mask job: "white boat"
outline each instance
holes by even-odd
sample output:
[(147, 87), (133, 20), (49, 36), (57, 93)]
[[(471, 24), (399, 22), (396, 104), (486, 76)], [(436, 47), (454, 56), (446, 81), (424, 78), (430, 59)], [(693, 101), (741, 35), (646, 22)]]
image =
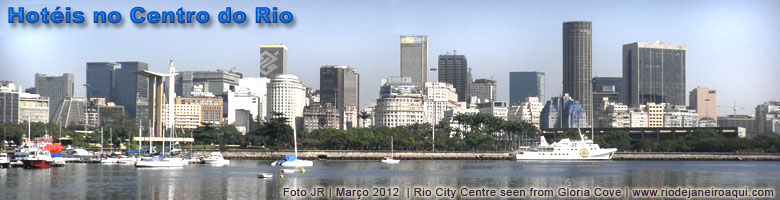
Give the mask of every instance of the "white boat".
[(141, 160), (133, 156), (130, 157), (122, 157), (117, 160), (118, 163), (123, 164), (134, 164), (138, 161), (140, 161)]
[(273, 174), (271, 173), (258, 173), (258, 178), (272, 178), (273, 176)]
[(534, 147), (520, 147), (520, 149), (515, 152), (515, 159), (518, 160), (609, 160), (617, 150), (616, 148), (601, 148), (591, 140), (587, 138), (580, 132), (580, 140), (571, 140), (566, 138), (552, 144), (548, 144), (542, 135), (539, 145)]
[(0, 153), (0, 168), (8, 168), (10, 165), (10, 159), (8, 158), (8, 154), (4, 153)]
[(386, 157), (382, 160), (381, 161), (382, 163), (391, 164), (395, 164), (400, 163), (400, 160), (393, 159), (394, 155), (393, 142), (393, 138), (391, 135), (391, 157)]
[(186, 161), (180, 158), (168, 158), (159, 156), (148, 159), (142, 159), (142, 160), (135, 163), (135, 167), (183, 167)]
[(296, 171), (293, 169), (281, 169), (280, 172), (283, 173), (293, 173)]
[(209, 156), (209, 157), (203, 160), (206, 164), (219, 165), (229, 165), (230, 161), (223, 158), (221, 152), (212, 152)]
[(297, 149), (297, 134), (295, 130), (296, 129), (293, 129), (294, 137), (293, 136), (294, 144), (294, 155), (290, 155), (281, 160), (272, 162), (271, 165), (274, 166), (297, 167), (309, 167), (313, 166), (313, 161), (303, 160), (297, 159), (298, 152)]
[(103, 164), (114, 164), (119, 163), (119, 159), (114, 157), (107, 157), (105, 158), (101, 158), (100, 163)]

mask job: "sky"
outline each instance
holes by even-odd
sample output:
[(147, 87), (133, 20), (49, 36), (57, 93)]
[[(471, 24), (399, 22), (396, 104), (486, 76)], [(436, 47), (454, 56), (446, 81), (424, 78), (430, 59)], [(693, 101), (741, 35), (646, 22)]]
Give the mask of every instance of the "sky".
[[(2, 1), (0, 32), (0, 80), (9, 80), (26, 87), (33, 87), (35, 72), (51, 75), (75, 74), (75, 96), (84, 96), (86, 62), (142, 61), (148, 63), (153, 71), (166, 72), (169, 59), (174, 59), (178, 71), (228, 69), (235, 68), (246, 76), (259, 76), (259, 44), (285, 44), (288, 48), (288, 73), (297, 75), (305, 85), (315, 89), (319, 88), (319, 67), (326, 65), (346, 65), (355, 68), (361, 76), (360, 91), (360, 105), (377, 99), (381, 79), (400, 74), (400, 35), (429, 35), (429, 68), (437, 67), (437, 56), (453, 50), (466, 56), (474, 78), (492, 78), (498, 81), (498, 100), (509, 100), (509, 71), (540, 71), (546, 73), (546, 97), (558, 96), (562, 89), (562, 23), (566, 21), (593, 21), (593, 76), (622, 76), (622, 45), (635, 42), (660, 42), (685, 45), (687, 49), (687, 92), (699, 86), (717, 90), (720, 115), (732, 114), (732, 104), (746, 108), (739, 114), (753, 114), (757, 105), (769, 100), (780, 101), (780, 11), (780, 1), (771, 0), (719, 1), (489, 1), (438, 0), (418, 1), (407, 0), (369, 1), (352, 0), (318, 1), (80, 1), (29, 0), (25, 1)], [(8, 24), (8, 7), (39, 11), (46, 6), (51, 10), (58, 6), (84, 11), (87, 23), (82, 25), (68, 24)], [(207, 11), (211, 16), (210, 24), (135, 24), (129, 19), (130, 8), (142, 6), (148, 11), (174, 11), (180, 7), (188, 11)], [(294, 13), (294, 22), (286, 25), (255, 24), (253, 20), (255, 7), (274, 7)], [(244, 24), (219, 24), (216, 18), (218, 13), (228, 7), (246, 12), (250, 20)], [(123, 16), (120, 24), (93, 24), (92, 11), (119, 11)], [(429, 73), (429, 80), (436, 80), (435, 73)]]

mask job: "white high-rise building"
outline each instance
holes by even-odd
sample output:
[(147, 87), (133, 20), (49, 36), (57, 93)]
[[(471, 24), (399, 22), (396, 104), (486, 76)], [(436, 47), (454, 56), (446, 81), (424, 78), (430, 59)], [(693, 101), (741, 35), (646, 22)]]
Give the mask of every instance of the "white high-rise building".
[[(252, 122), (256, 122), (256, 120), (264, 120), (266, 117), (267, 95), (267, 86), (271, 80), (262, 76), (261, 78), (255, 77), (247, 77), (239, 80), (236, 90), (228, 92), (228, 108), (227, 112), (228, 118), (228, 124), (234, 124), (238, 130), (244, 133), (249, 129), (248, 125)], [(236, 113), (242, 110), (250, 113), (250, 118), (245, 117), (241, 118), (238, 118), (239, 114)]]
[(541, 112), (545, 105), (540, 102), (539, 97), (527, 97), (524, 102), (523, 102), (518, 106), (514, 106), (510, 107), (507, 116), (507, 121), (525, 121), (532, 124), (538, 128), (539, 128), (539, 124)]
[(456, 90), (452, 84), (441, 82), (426, 82), (425, 85), (426, 86), (425, 91), (424, 107), (425, 111), (424, 114), (426, 123), (438, 124), (440, 120), (444, 118), (444, 111), (449, 110), (455, 109), (458, 105), (458, 98)]
[(281, 74), (270, 80), (267, 89), (267, 101), (266, 118), (267, 120), (273, 118), (273, 113), (281, 113), (283, 117), (287, 118), (290, 125), (295, 129), (297, 121), (302, 120), (304, 108), (306, 104), (306, 88), (298, 79), (296, 75)]

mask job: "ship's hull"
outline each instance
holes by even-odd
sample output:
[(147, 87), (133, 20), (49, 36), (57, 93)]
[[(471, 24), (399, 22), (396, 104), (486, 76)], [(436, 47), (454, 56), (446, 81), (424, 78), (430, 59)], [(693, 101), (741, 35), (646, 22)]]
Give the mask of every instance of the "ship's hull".
[(47, 169), (52, 167), (52, 163), (51, 161), (41, 160), (24, 160), (22, 161), (24, 169), (25, 168), (32, 169)]
[(607, 160), (611, 159), (617, 149), (599, 149), (597, 150), (584, 151), (572, 152), (536, 152), (532, 151), (518, 152), (515, 156), (515, 160)]
[(8, 168), (10, 166), (10, 162), (2, 162), (4, 163), (0, 163), (0, 168)]

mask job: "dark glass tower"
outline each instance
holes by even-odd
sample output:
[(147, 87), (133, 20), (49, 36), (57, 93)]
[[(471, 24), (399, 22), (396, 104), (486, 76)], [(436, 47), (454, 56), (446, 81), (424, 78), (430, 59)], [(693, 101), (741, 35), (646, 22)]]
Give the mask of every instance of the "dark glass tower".
[(466, 102), (470, 93), (470, 89), (471, 77), (470, 72), (468, 68), (467, 61), (465, 55), (459, 55), (452, 53), (454, 54), (447, 54), (439, 55), (438, 64), (438, 81), (441, 82), (452, 84), (455, 89), (458, 96), (458, 102)]
[(148, 104), (147, 100), (148, 94), (148, 78), (139, 76), (133, 72), (148, 70), (148, 64), (143, 62), (134, 61), (132, 62), (118, 62), (122, 68), (115, 70), (117, 98), (115, 103), (119, 105), (124, 106), (127, 113), (130, 118), (145, 118)]
[(681, 45), (665, 44), (659, 42), (653, 43), (646, 43), (638, 42), (629, 44), (623, 45), (623, 86), (622, 99), (625, 104), (631, 106), (635, 106), (649, 102), (658, 103), (668, 103), (676, 105), (686, 105), (686, 53), (685, 46)]
[(87, 85), (87, 98), (105, 98), (109, 102), (114, 102), (116, 98), (115, 80), (114, 74), (117, 64), (109, 62), (86, 62)]
[(545, 89), (545, 76), (544, 72), (510, 72), (510, 105), (519, 105), (523, 103), (527, 97), (539, 97), (540, 101), (544, 101)]
[(569, 93), (574, 100), (579, 101), (586, 110), (589, 119), (592, 112), (592, 37), (592, 23), (588, 21), (577, 21), (573, 22), (567, 22), (563, 23), (563, 32), (562, 36), (563, 52), (562, 60), (563, 66), (563, 93)]

